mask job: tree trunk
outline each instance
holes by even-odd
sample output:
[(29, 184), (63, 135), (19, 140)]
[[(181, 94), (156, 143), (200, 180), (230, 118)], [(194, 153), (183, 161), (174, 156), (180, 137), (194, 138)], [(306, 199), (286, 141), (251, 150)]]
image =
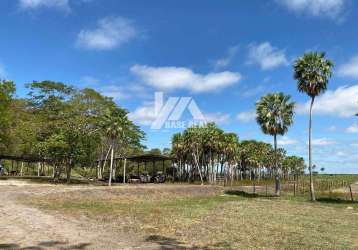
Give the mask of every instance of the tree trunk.
[(199, 163), (197, 158), (195, 154), (193, 154), (193, 156), (196, 166), (198, 170), (201, 182), (201, 185), (204, 185), (203, 178), (201, 170), (199, 166)]
[(275, 133), (274, 138), (274, 143), (275, 159), (275, 194), (276, 196), (280, 196), (280, 180), (278, 168), (277, 153), (277, 136)]
[(66, 176), (67, 184), (70, 184), (71, 180), (70, 178), (71, 178), (72, 163), (72, 159), (71, 161), (70, 159), (67, 165), (66, 172)]
[(114, 150), (114, 146), (112, 145), (111, 151), (111, 155), (110, 168), (109, 177), (109, 181), (108, 185), (110, 186), (112, 185), (112, 181), (113, 167)]
[(312, 110), (314, 102), (314, 97), (312, 97), (311, 100), (309, 118), (309, 166), (310, 184), (310, 191), (311, 201), (315, 201), (316, 200), (315, 198), (314, 187), (312, 169)]
[(100, 180), (102, 179), (102, 165), (101, 167), (102, 163), (102, 159), (100, 159), (98, 160), (97, 171), (97, 179)]
[(40, 162), (36, 163), (38, 164), (37, 169), (37, 176), (39, 177), (40, 176), (40, 172), (41, 164)]

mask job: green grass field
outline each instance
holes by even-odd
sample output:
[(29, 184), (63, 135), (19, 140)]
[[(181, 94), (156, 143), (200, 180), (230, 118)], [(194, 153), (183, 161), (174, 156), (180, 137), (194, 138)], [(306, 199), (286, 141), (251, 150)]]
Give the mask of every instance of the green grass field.
[(154, 241), (176, 249), (254, 249), (358, 249), (358, 203), (347, 201), (331, 199), (324, 200), (314, 203), (309, 202), (306, 196), (298, 196), (294, 197), (290, 194), (284, 195), (280, 198), (266, 197), (243, 193), (235, 190), (226, 190), (216, 187), (185, 185), (151, 185), (123, 188), (86, 190), (52, 194), (38, 197), (27, 201), (30, 205), (49, 212), (61, 213), (70, 218), (86, 217), (98, 224), (111, 226), (115, 225), (113, 230), (145, 234), (148, 241)]

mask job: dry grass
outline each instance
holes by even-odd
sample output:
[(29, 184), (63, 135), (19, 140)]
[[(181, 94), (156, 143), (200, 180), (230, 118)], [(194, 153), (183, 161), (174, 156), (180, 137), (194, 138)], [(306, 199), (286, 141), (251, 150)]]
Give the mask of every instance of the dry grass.
[(248, 196), (223, 194), (222, 188), (181, 185), (147, 185), (123, 187), (86, 189), (37, 196), (25, 202), (32, 205), (51, 212), (61, 213), (68, 217), (83, 217), (90, 218), (94, 223), (108, 226), (112, 230), (122, 230), (146, 235), (147, 241), (156, 242), (165, 248), (184, 249), (190, 248), (211, 249), (246, 249), (250, 248), (273, 249), (358, 249), (358, 203), (351, 203), (311, 203), (302, 198), (284, 197), (280, 199), (274, 198), (255, 198)]

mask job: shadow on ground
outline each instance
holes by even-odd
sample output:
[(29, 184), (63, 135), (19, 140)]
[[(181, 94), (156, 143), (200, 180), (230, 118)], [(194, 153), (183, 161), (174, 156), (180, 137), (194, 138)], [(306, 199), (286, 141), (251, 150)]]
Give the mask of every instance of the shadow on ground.
[(194, 246), (188, 247), (188, 245), (183, 242), (179, 241), (176, 239), (162, 236), (158, 235), (151, 235), (145, 239), (147, 240), (145, 241), (158, 244), (160, 247), (160, 249), (167, 250), (175, 249), (182, 250), (186, 249), (191, 250), (199, 250), (199, 249), (203, 250), (207, 250), (222, 249), (229, 250), (233, 249), (229, 243), (225, 242), (220, 242), (215, 244), (203, 246)]
[(72, 245), (67, 242), (57, 241), (44, 241), (46, 242), (41, 242), (39, 243), (35, 246), (22, 247), (17, 244), (12, 243), (6, 244), (0, 244), (0, 249), (5, 250), (43, 250), (51, 248), (58, 247), (65, 250), (80, 250), (89, 249), (88, 247), (92, 244), (88, 243), (83, 243)]
[(346, 199), (336, 198), (323, 197), (321, 198), (316, 198), (317, 202), (325, 203), (338, 204), (354, 204), (358, 205), (358, 201), (344, 200)]
[(241, 196), (247, 198), (258, 198), (262, 197), (267, 198), (277, 198), (277, 196), (268, 194), (269, 195), (263, 195), (255, 193), (249, 193), (244, 191), (238, 190), (228, 190), (224, 192), (228, 195), (232, 195)]

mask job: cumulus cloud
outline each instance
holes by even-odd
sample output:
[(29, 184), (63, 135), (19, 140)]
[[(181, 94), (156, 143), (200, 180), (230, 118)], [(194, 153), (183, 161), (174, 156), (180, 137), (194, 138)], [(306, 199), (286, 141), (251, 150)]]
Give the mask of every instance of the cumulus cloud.
[(256, 117), (256, 113), (253, 111), (248, 111), (246, 112), (241, 112), (237, 114), (236, 119), (241, 122), (247, 123), (248, 122), (254, 121)]
[(239, 49), (239, 46), (234, 46), (229, 48), (225, 56), (221, 58), (217, 59), (219, 60), (214, 61), (214, 68), (217, 69), (224, 68), (230, 65), (232, 61), (236, 55)]
[(150, 125), (156, 120), (157, 116), (155, 112), (154, 103), (148, 102), (149, 103), (145, 103), (144, 105), (137, 108), (132, 112), (131, 111), (128, 115), (128, 118), (140, 125), (148, 126)]
[(285, 54), (285, 51), (274, 47), (268, 42), (264, 42), (260, 44), (252, 44), (249, 46), (248, 63), (249, 64), (255, 64), (260, 66), (262, 70), (269, 70), (284, 65), (288, 65), (288, 61)]
[(356, 124), (353, 124), (346, 129), (346, 132), (351, 133), (358, 133), (358, 123), (354, 123)]
[(340, 16), (344, 9), (347, 0), (275, 0), (277, 2), (285, 7), (291, 11), (301, 14), (301, 13), (306, 14), (317, 17), (318, 16), (323, 16), (332, 18), (336, 18)]
[(352, 58), (345, 64), (341, 65), (338, 69), (338, 74), (341, 76), (345, 77), (349, 77), (358, 79), (358, 55), (357, 55)]
[[(349, 117), (353, 116), (357, 113), (358, 107), (358, 85), (354, 85), (350, 86), (346, 86), (340, 87), (333, 91), (330, 90), (325, 92), (324, 94), (316, 98), (313, 110), (315, 114), (329, 115), (336, 116), (345, 117)], [(309, 111), (310, 101), (308, 101), (304, 104), (297, 105), (297, 112), (303, 114), (307, 114)]]
[(278, 145), (282, 146), (293, 145), (298, 144), (298, 141), (294, 139), (292, 139), (286, 136), (282, 136), (284, 137), (278, 139), (277, 142)]
[(152, 67), (144, 65), (135, 65), (131, 67), (130, 71), (144, 83), (157, 89), (162, 90), (187, 89), (193, 92), (206, 92), (218, 90), (238, 83), (241, 79), (241, 74), (236, 72), (231, 72), (227, 71), (215, 73), (201, 74), (193, 72), (191, 69), (182, 67)]
[(127, 43), (138, 35), (138, 31), (134, 26), (132, 21), (128, 19), (119, 16), (117, 17), (107, 17), (99, 20), (96, 28), (92, 29), (84, 29), (80, 31), (77, 37), (76, 45), (80, 48), (88, 49), (101, 50), (110, 50), (119, 47), (125, 43)]
[[(312, 145), (316, 145), (323, 146), (332, 145), (336, 144), (336, 141), (332, 140), (333, 139), (323, 138), (316, 138), (318, 139), (313, 139), (312, 141)], [(307, 143), (308, 145), (308, 142)]]
[(19, 0), (19, 5), (20, 9), (27, 10), (32, 10), (40, 8), (51, 8), (60, 10), (68, 12), (71, 10), (69, 3), (69, 0)]
[(226, 124), (228, 123), (230, 119), (230, 115), (228, 114), (223, 113), (219, 112), (215, 112), (217, 113), (209, 113), (204, 115), (207, 122), (215, 122), (217, 124)]

